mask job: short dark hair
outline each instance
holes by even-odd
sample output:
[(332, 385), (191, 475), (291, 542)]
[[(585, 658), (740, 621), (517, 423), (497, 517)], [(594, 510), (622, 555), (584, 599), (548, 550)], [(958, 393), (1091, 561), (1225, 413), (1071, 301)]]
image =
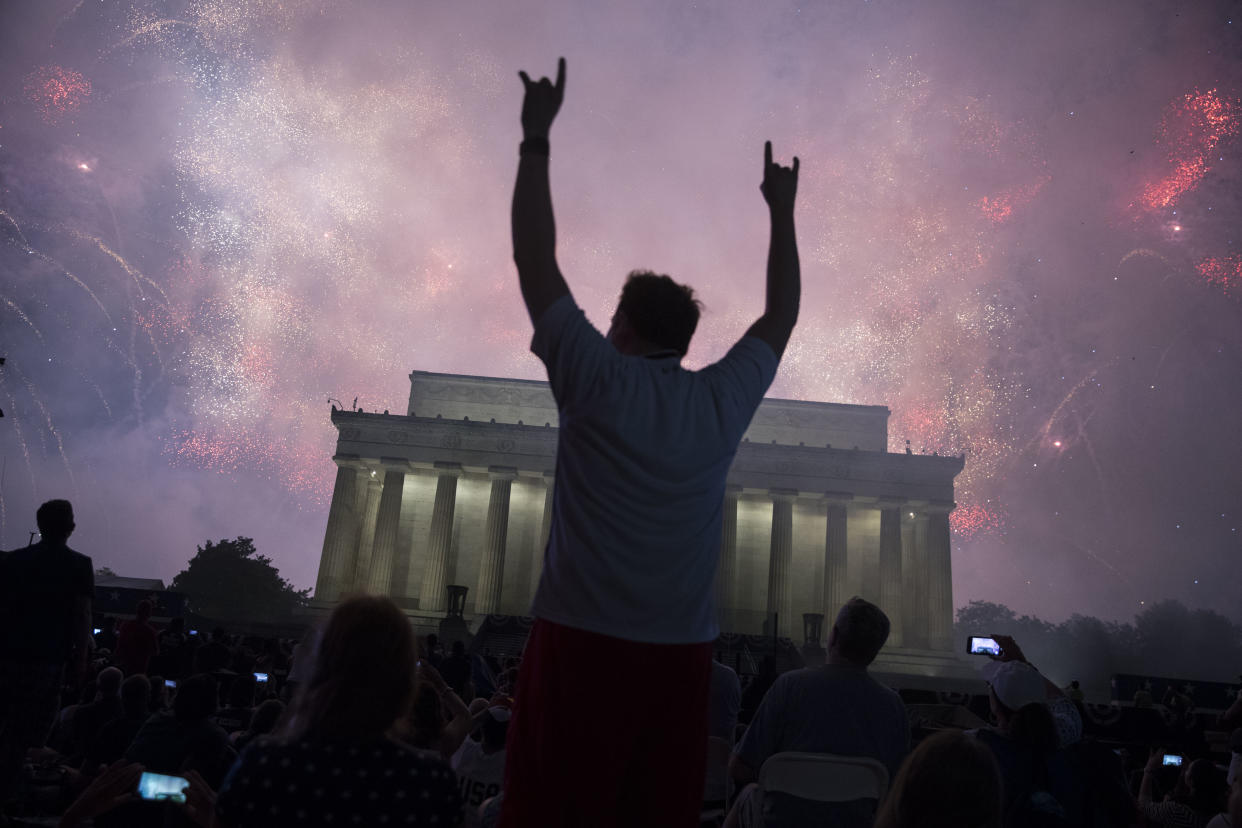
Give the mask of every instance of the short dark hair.
[(72, 506), (69, 501), (61, 499), (46, 501), (38, 509), (36, 515), (37, 526), (41, 535), (55, 539), (66, 539), (72, 532), (75, 526)]
[(888, 638), (891, 626), (889, 618), (878, 606), (855, 595), (840, 609), (835, 622), (836, 635), (835, 644), (837, 651), (852, 662), (865, 666), (870, 664), (876, 657)]
[(132, 718), (143, 716), (147, 711), (150, 702), (151, 692), (151, 683), (145, 674), (135, 674), (125, 679), (121, 684), (120, 695), (123, 709), (126, 715)]
[(216, 712), (217, 708), (218, 686), (216, 680), (208, 674), (196, 674), (181, 682), (174, 703), (174, 714), (177, 720), (189, 722), (204, 720)]
[(662, 348), (674, 349), (684, 358), (699, 320), (702, 303), (696, 299), (692, 288), (677, 283), (668, 276), (645, 270), (635, 270), (629, 274), (623, 287), (617, 311), (624, 313), (631, 328), (645, 340)]

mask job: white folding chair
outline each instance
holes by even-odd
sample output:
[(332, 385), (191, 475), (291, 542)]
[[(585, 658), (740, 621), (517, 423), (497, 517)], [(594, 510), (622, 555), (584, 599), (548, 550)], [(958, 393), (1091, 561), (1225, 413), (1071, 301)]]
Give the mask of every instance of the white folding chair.
[(863, 799), (883, 800), (889, 784), (889, 775), (884, 765), (871, 758), (800, 752), (782, 752), (770, 756), (761, 766), (758, 783), (763, 792), (780, 792), (804, 799), (823, 802), (842, 802)]

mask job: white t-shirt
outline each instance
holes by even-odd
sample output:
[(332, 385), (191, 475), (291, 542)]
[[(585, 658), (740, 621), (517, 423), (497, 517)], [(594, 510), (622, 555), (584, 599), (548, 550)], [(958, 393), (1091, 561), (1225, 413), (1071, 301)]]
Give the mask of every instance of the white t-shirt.
[(533, 615), (562, 625), (634, 641), (656, 643), (701, 643), (719, 636), (711, 586), (718, 560), (726, 476), (743, 435), (776, 372), (779, 360), (769, 345), (757, 337), (743, 337), (723, 359), (697, 372), (684, 370), (676, 353), (658, 357), (623, 356), (589, 322), (568, 294), (547, 309), (536, 324), (531, 350), (544, 361), (560, 416), (552, 522), (543, 572), (532, 609)]
[(480, 742), (467, 738), (451, 759), (451, 765), (457, 775), (467, 827), (479, 824), (478, 814), (479, 806), (486, 800), (499, 794), (503, 785), (505, 758), (506, 753), (503, 749), (491, 754), (485, 753)]

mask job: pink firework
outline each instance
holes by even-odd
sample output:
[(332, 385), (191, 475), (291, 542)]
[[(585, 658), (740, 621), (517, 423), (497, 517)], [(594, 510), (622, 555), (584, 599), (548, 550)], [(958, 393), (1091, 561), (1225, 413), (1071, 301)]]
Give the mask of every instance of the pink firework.
[(1202, 279), (1210, 285), (1219, 289), (1227, 295), (1234, 296), (1242, 295), (1242, 254), (1223, 257), (1209, 257), (1204, 259), (1197, 265), (1196, 269)]
[(1140, 195), (1141, 203), (1151, 209), (1167, 208), (1201, 181), (1210, 169), (1213, 153), (1221, 142), (1237, 134), (1239, 127), (1239, 105), (1237, 101), (1222, 97), (1215, 88), (1205, 92), (1195, 89), (1178, 98), (1167, 108), (1157, 136), (1157, 142), (1166, 146), (1172, 170), (1162, 177), (1147, 184)]
[(78, 110), (90, 96), (92, 89), (90, 82), (79, 72), (60, 66), (50, 65), (38, 68), (26, 77), (24, 83), (24, 94), (39, 112), (45, 122), (55, 123)]
[(1000, 529), (1004, 522), (1002, 515), (998, 510), (987, 504), (962, 503), (950, 515), (950, 526), (954, 534), (963, 539), (969, 539), (981, 533)]

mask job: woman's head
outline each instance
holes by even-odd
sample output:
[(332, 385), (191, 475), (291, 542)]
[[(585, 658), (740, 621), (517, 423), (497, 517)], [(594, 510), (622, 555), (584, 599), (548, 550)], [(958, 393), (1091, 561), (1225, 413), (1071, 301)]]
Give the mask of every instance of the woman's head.
[(875, 828), (950, 828), (998, 828), (1002, 825), (1003, 791), (1000, 773), (991, 751), (977, 740), (958, 732), (942, 732), (926, 738), (904, 762), (877, 817)]
[(293, 702), (284, 735), (289, 739), (322, 738), (364, 741), (381, 736), (408, 711), (415, 683), (416, 641), (408, 619), (394, 603), (386, 597), (364, 595), (347, 598), (333, 611), (318, 641), (308, 676)]
[(1183, 774), (1182, 781), (1188, 793), (1187, 804), (1204, 814), (1214, 814), (1225, 809), (1228, 790), (1224, 776), (1215, 766), (1210, 759), (1200, 758), (1189, 764)]

